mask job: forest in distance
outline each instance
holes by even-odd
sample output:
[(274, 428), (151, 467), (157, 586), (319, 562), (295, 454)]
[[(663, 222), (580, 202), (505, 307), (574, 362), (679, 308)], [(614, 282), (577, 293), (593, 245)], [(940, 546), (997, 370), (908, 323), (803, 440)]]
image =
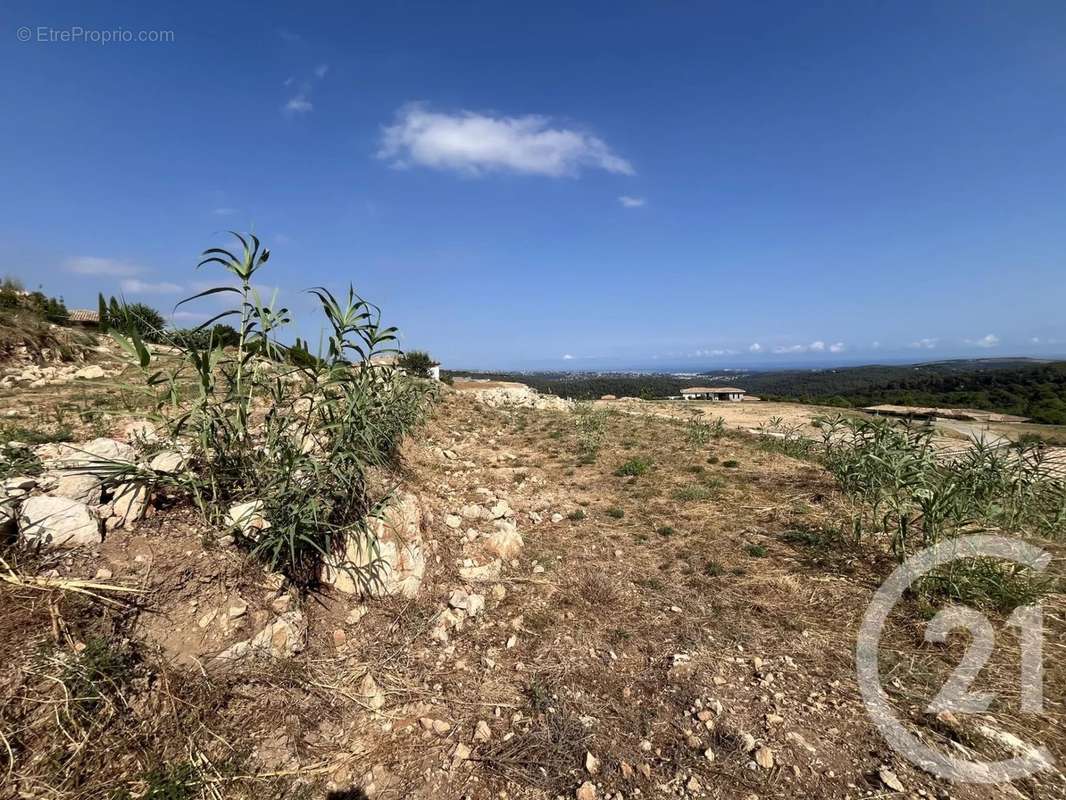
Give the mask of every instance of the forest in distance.
[(838, 368), (760, 371), (707, 372), (694, 375), (623, 373), (517, 372), (443, 372), (445, 376), (514, 381), (528, 384), (539, 391), (582, 401), (608, 395), (658, 399), (677, 395), (683, 387), (705, 384), (737, 386), (762, 399), (852, 408), (887, 403), (905, 405), (979, 409), (1028, 417), (1035, 423), (1066, 425), (1066, 361), (1040, 361), (1029, 359), (967, 359), (904, 365), (878, 365)]

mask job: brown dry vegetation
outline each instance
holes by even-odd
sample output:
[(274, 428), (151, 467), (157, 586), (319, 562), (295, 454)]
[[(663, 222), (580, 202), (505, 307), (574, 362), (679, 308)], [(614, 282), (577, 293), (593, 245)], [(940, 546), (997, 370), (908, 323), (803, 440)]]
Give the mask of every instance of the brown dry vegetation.
[[(359, 620), (354, 599), (323, 592), (302, 601), (310, 624), (307, 649), (292, 660), (217, 671), (202, 666), (212, 652), (295, 599), (240, 555), (208, 546), (198, 517), (179, 505), (165, 506), (133, 532), (112, 532), (98, 554), (19, 555), (21, 574), (91, 579), (102, 566), (113, 573), (110, 583), (144, 590), (125, 605), (42, 587), (0, 585), (0, 635), (6, 666), (0, 675), (0, 796), (46, 798), (353, 798), (570, 797), (585, 779), (600, 783), (600, 795), (739, 798), (888, 796), (877, 769), (891, 766), (911, 795), (969, 798), (1063, 796), (1062, 775), (1049, 772), (1010, 787), (949, 786), (899, 760), (871, 726), (860, 702), (853, 667), (855, 635), (865, 605), (894, 564), (881, 549), (848, 543), (848, 505), (822, 467), (774, 452), (769, 443), (737, 433), (692, 446), (680, 422), (648, 415), (610, 414), (599, 451), (583, 457), (572, 414), (546, 411), (493, 409), (449, 391), (421, 435), (405, 445), (399, 477), (423, 501), (430, 564), (418, 599), (373, 601)], [(942, 646), (923, 641), (925, 609), (911, 602), (896, 609), (882, 652), (889, 697), (908, 726), (930, 743), (998, 756), (965, 718), (957, 729), (931, 719), (923, 710), (963, 652), (961, 636)], [(1066, 759), (1063, 598), (1045, 600), (1046, 708), (1041, 715), (1021, 715), (1014, 695), (1019, 658), (1002, 619), (995, 620), (1000, 646), (973, 688), (1000, 692), (987, 720)], [(463, 534), (443, 522), (465, 504), (485, 501), (479, 487), (513, 506), (526, 546), (494, 584), (465, 584), (458, 574), (467, 552)], [(117, 389), (78, 387), (4, 399), (8, 405), (38, 404), (20, 425), (54, 427), (43, 408), (75, 404), (70, 426), (119, 426), (125, 409)], [(489, 607), (441, 645), (427, 635), (453, 588), (484, 592)], [(198, 619), (241, 600), (249, 608), (226, 628), (205, 633)], [(747, 735), (773, 752), (773, 767), (757, 766), (743, 746)], [(368, 673), (383, 690), (386, 704), (374, 711), (359, 690)], [(651, 465), (641, 476), (616, 475), (620, 465), (636, 457)], [(587, 752), (600, 761), (596, 775), (586, 773)], [(480, 721), (492, 732), (486, 741), (473, 737)], [(107, 407), (118, 413), (81, 415)]]

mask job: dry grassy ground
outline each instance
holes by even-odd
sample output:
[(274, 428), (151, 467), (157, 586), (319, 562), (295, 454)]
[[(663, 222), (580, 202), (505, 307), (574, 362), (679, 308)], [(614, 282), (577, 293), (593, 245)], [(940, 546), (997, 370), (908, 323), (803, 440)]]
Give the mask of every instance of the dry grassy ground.
[[(291, 660), (217, 672), (200, 667), (204, 658), (290, 600), (239, 554), (210, 547), (197, 517), (180, 503), (163, 508), (134, 532), (112, 532), (99, 552), (19, 558), (24, 574), (88, 579), (105, 567), (112, 583), (143, 589), (134, 607), (118, 607), (64, 592), (6, 585), (0, 590), (0, 639), (6, 662), (0, 681), (0, 796), (38, 798), (205, 797), (570, 798), (588, 780), (602, 797), (881, 797), (897, 795), (877, 774), (889, 767), (912, 797), (1057, 797), (1066, 794), (1063, 778), (1055, 771), (1009, 786), (953, 786), (920, 772), (895, 756), (871, 725), (860, 702), (852, 665), (856, 631), (869, 597), (894, 565), (879, 550), (847, 543), (848, 506), (820, 467), (779, 454), (753, 436), (730, 435), (692, 446), (678, 421), (649, 415), (612, 414), (596, 457), (580, 457), (574, 416), (561, 412), (488, 408), (459, 393), (447, 393), (421, 437), (406, 446), (398, 478), (423, 501), (430, 564), (418, 599), (358, 604), (351, 598), (323, 592), (302, 601), (310, 626), (306, 650)], [(936, 721), (923, 711), (965, 649), (961, 635), (942, 645), (925, 642), (923, 609), (905, 602), (892, 618), (882, 655), (889, 697), (908, 726), (933, 745), (1004, 756), (976, 733), (976, 720)], [(1003, 619), (995, 621), (1000, 646), (974, 687), (1000, 691), (986, 721), (1066, 760), (1063, 598), (1054, 595), (1045, 605), (1046, 706), (1043, 714), (1021, 714), (1016, 699), (1017, 652)], [(495, 581), (465, 582), (459, 570), (478, 553), (477, 520), (452, 529), (445, 518), (487, 498), (508, 500), (526, 545)], [(428, 635), (457, 587), (485, 594), (488, 608), (441, 643)], [(95, 642), (109, 643), (96, 657), (104, 689), (87, 689), (69, 674), (70, 652), (94, 653)], [(222, 628), (198, 625), (206, 611), (249, 605)], [(641, 476), (616, 475), (619, 466), (636, 457), (651, 465)], [(88, 403), (104, 389), (83, 387), (63, 402)], [(363, 692), (368, 673), (384, 693), (381, 707)]]

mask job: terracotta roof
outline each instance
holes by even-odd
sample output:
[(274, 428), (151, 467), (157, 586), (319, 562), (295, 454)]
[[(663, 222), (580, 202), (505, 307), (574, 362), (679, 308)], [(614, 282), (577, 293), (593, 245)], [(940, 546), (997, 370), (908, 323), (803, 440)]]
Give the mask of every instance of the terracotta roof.
[(99, 323), (99, 312), (96, 310), (82, 309), (72, 309), (68, 311), (68, 320), (74, 322), (94, 322)]
[(679, 390), (681, 394), (694, 394), (717, 393), (745, 393), (745, 390), (733, 387), (692, 387)]

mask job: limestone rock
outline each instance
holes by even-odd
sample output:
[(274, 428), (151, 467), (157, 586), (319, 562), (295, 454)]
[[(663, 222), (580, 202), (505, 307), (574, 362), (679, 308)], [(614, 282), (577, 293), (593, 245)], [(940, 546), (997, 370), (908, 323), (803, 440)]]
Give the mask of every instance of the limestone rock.
[(215, 661), (224, 662), (256, 657), (288, 658), (302, 651), (306, 644), (306, 620), (300, 610), (292, 610), (281, 614), (250, 639), (238, 642), (217, 656)]
[(367, 705), (373, 710), (379, 710), (385, 705), (386, 701), (385, 693), (379, 686), (371, 674), (368, 671), (364, 676), (360, 684), (359, 691), (359, 696), (366, 701)]
[(132, 527), (133, 523), (143, 518), (147, 510), (150, 492), (146, 485), (134, 483), (122, 483), (115, 488), (112, 506), (114, 514), (121, 522), (127, 528)]
[(225, 515), (225, 523), (228, 528), (237, 528), (243, 535), (254, 538), (260, 532), (270, 528), (270, 523), (263, 514), (264, 504), (260, 499), (232, 505)]
[(590, 781), (585, 781), (576, 791), (575, 796), (576, 800), (596, 800), (597, 792), (595, 785)]
[(102, 542), (100, 522), (86, 504), (69, 498), (43, 495), (25, 500), (19, 513), (19, 526), (23, 540), (28, 544), (49, 547), (69, 547), (97, 545)]
[(149, 463), (149, 468), (156, 472), (166, 474), (174, 474), (179, 472), (183, 469), (186, 459), (181, 453), (174, 451), (161, 451), (153, 457)]
[(507, 560), (515, 558), (524, 546), (524, 540), (512, 521), (502, 519), (496, 521), (494, 533), (490, 536), (486, 544), (487, 550), (496, 557)]
[(95, 475), (77, 472), (61, 474), (52, 491), (54, 495), (68, 498), (91, 505), (99, 502), (101, 493), (101, 482)]
[(413, 598), (417, 595), (424, 575), (426, 563), (421, 534), (422, 511), (417, 497), (408, 493), (401, 493), (385, 509), (381, 517), (369, 520), (366, 530), (350, 531), (343, 551), (327, 560), (321, 579), (342, 592), (368, 597), (391, 595)]
[(77, 379), (91, 380), (105, 377), (105, 371), (98, 365), (90, 365), (77, 370), (74, 374), (74, 378)]

